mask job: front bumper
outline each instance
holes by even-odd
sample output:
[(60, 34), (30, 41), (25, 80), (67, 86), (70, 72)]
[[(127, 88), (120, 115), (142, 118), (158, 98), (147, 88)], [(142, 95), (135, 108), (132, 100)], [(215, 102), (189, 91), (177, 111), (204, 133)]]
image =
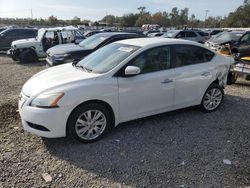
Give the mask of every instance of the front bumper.
[[(18, 106), (19, 112), (24, 130), (25, 130), (33, 134), (40, 135), (38, 136), (50, 138), (65, 137), (66, 135), (66, 128), (67, 120), (69, 116), (70, 112), (69, 108), (65, 107), (65, 108), (60, 107), (58, 108), (41, 108), (33, 107), (29, 106), (31, 99), (23, 94), (22, 93), (20, 97)], [(44, 129), (37, 128), (37, 126), (44, 128)], [(37, 125), (35, 126), (30, 126), (32, 125)]]
[(12, 57), (16, 54), (16, 50), (15, 50), (11, 48), (11, 49), (8, 50), (6, 54), (8, 55), (6, 56)]
[(67, 58), (63, 59), (56, 59), (52, 57), (54, 56), (50, 56), (48, 55), (46, 59), (46, 62), (49, 67), (60, 65), (66, 63), (72, 62), (74, 60), (72, 59), (65, 59)]

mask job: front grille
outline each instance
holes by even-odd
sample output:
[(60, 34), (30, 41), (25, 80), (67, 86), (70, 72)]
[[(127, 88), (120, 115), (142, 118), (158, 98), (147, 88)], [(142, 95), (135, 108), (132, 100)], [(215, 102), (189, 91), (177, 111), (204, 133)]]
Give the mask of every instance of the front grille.
[(36, 124), (29, 122), (26, 123), (31, 127), (31, 128), (42, 131), (49, 132), (51, 131), (45, 127), (41, 125)]

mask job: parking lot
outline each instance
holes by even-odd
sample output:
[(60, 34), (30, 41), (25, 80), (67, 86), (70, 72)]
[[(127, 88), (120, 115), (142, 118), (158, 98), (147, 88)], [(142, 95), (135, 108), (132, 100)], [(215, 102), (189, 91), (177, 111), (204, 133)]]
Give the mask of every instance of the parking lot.
[[(238, 80), (236, 84), (228, 87), (225, 91), (225, 103), (214, 113), (202, 113), (195, 107), (189, 108), (129, 122), (119, 126), (103, 139), (93, 144), (82, 144), (65, 138), (59, 139), (43, 139), (23, 131), (17, 109), (18, 96), (25, 81), (34, 74), (41, 70), (45, 69), (45, 61), (29, 64), (18, 64), (1, 53), (0, 58), (0, 147), (1, 152), (0, 159), (0, 187), (245, 187), (250, 186), (250, 143), (249, 139), (250, 131), (250, 82), (242, 79)], [(45, 177), (49, 177), (46, 183)]]

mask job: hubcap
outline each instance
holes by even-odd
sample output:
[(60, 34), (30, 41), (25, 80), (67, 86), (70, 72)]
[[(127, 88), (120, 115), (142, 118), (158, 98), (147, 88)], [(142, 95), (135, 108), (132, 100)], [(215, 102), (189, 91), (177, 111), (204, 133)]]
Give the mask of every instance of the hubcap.
[(102, 134), (106, 127), (106, 118), (104, 114), (101, 111), (97, 110), (89, 110), (80, 115), (76, 122), (75, 127), (76, 132), (79, 137), (85, 140), (90, 140), (94, 139), (98, 137)]
[(220, 104), (222, 100), (222, 94), (221, 90), (217, 88), (212, 88), (214, 89), (209, 90), (205, 95), (203, 102), (203, 107), (204, 105), (205, 109), (210, 111), (216, 109)]

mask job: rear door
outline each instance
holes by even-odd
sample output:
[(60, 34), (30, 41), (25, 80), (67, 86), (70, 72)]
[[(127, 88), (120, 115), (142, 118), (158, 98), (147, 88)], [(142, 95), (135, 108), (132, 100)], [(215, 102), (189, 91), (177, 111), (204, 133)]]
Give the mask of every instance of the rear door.
[(202, 98), (204, 93), (213, 80), (213, 72), (215, 65), (211, 60), (212, 60), (215, 54), (207, 49), (201, 47), (190, 45), (173, 45), (173, 60), (175, 68), (175, 75), (174, 79), (175, 85), (175, 97), (174, 102), (176, 107), (180, 108), (199, 104)]

